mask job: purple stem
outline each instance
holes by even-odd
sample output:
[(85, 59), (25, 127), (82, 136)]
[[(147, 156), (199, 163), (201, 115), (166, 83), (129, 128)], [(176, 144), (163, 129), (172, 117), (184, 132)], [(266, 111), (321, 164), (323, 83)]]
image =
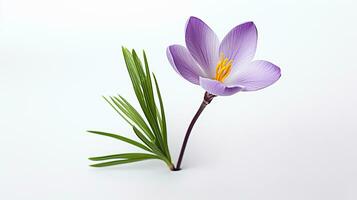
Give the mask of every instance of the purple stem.
[(181, 149), (178, 161), (176, 167), (172, 170), (174, 171), (178, 171), (182, 168), (180, 168), (183, 157), (188, 140), (193, 127), (195, 123), (199, 117), (202, 112), (205, 108), (212, 100), (216, 95), (211, 94), (207, 92), (205, 92), (204, 98), (198, 110), (192, 120), (187, 130)]

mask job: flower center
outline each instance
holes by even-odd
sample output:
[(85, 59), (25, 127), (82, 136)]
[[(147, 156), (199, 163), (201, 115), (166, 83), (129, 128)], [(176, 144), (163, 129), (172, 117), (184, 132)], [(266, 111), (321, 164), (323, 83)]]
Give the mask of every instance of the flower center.
[(221, 53), (219, 62), (217, 63), (216, 67), (216, 71), (215, 80), (222, 82), (227, 78), (231, 71), (233, 61), (232, 59), (230, 60), (226, 57), (225, 57), (223, 53)]

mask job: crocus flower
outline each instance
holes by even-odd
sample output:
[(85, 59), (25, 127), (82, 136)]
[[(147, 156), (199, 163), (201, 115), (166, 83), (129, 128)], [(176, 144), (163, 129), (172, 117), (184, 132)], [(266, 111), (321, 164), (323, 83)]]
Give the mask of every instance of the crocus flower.
[(189, 137), (193, 127), (202, 112), (215, 96), (225, 96), (232, 95), (240, 91), (255, 91), (269, 86), (278, 80), (281, 75), (279, 67), (267, 61), (261, 60), (253, 60), (255, 54), (257, 43), (257, 29), (253, 22), (246, 22), (235, 27), (225, 36), (221, 42), (211, 28), (206, 25), (203, 21), (195, 17), (190, 17), (187, 23), (185, 35), (186, 47), (179, 45), (172, 45), (167, 48), (167, 56), (170, 63), (178, 74), (187, 80), (194, 84), (199, 85), (206, 90), (203, 100), (197, 112), (193, 118), (187, 130), (181, 149), (178, 161), (174, 170), (180, 170), (182, 160)]
[(194, 84), (199, 85), (209, 93), (214, 95), (225, 96), (231, 95), (241, 91), (255, 91), (269, 86), (278, 80), (281, 77), (280, 68), (270, 62), (262, 60), (253, 60), (256, 51), (257, 41), (257, 30), (254, 22), (246, 22), (235, 27), (225, 36), (221, 42), (211, 28), (198, 18), (194, 17), (190, 17), (186, 26), (185, 37), (186, 47), (179, 45), (172, 45), (167, 48), (167, 56), (171, 65), (182, 77)]

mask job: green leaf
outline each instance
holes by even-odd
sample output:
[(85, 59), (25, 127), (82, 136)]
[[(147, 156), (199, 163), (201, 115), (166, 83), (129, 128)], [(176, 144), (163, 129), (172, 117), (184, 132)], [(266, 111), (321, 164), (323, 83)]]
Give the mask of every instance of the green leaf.
[(141, 116), (131, 104), (124, 98), (120, 96), (118, 97), (120, 98), (114, 97), (110, 97), (111, 99), (118, 108), (133, 122), (141, 129), (144, 131), (151, 140), (154, 140), (154, 136), (150, 129), (144, 120)]
[(107, 162), (101, 163), (90, 165), (92, 167), (104, 167), (116, 165), (129, 163), (141, 161), (151, 159), (155, 159), (153, 158), (138, 158), (134, 159), (131, 159), (119, 160)]
[(150, 102), (151, 101), (146, 98), (145, 97), (145, 93), (147, 90), (146, 86), (142, 80), (143, 74), (142, 70), (142, 66), (140, 64), (136, 65), (133, 56), (128, 49), (124, 48), (123, 47), (123, 51), (124, 59), (126, 63), (128, 72), (131, 79), (136, 96), (144, 114), (152, 129), (154, 133), (158, 133), (157, 126), (155, 126), (155, 116), (154, 118), (151, 112), (151, 108), (152, 106)]
[(127, 138), (123, 136), (118, 135), (110, 133), (103, 132), (99, 131), (92, 131), (91, 130), (87, 131), (87, 132), (96, 134), (105, 136), (114, 138), (125, 142), (133, 145), (143, 149), (147, 151), (152, 152), (149, 148), (142, 144), (134, 140)]
[(144, 112), (145, 109), (145, 103), (144, 99), (140, 85), (140, 79), (137, 72), (135, 63), (134, 62), (131, 54), (129, 50), (123, 47), (122, 49), (124, 58), (126, 64), (127, 70), (129, 74), (133, 87), (135, 93), (139, 102), (140, 106), (141, 106)]
[(145, 80), (145, 74), (143, 70), (142, 64), (140, 60), (135, 51), (136, 50), (132, 50), (132, 58), (134, 62), (135, 66), (134, 68), (138, 76), (142, 86), (145, 84), (143, 84)]
[(110, 105), (123, 119), (129, 124), (133, 126), (133, 124), (119, 111), (107, 98), (103, 96), (103, 97), (108, 104), (110, 104)]
[[(143, 54), (145, 66), (146, 79), (146, 83), (148, 87), (148, 97), (149, 95), (151, 102), (152, 100), (153, 107), (156, 107), (155, 100), (153, 92), (152, 83), (151, 79), (150, 72), (147, 59), (145, 52), (144, 50), (143, 53)], [(154, 113), (154, 110), (153, 111)]]
[(161, 118), (158, 119), (161, 120), (161, 128), (162, 136), (164, 141), (163, 142), (165, 146), (166, 154), (171, 160), (170, 155), (170, 154), (168, 146), (167, 134), (166, 119), (165, 114), (164, 107), (160, 91), (157, 80), (155, 75), (153, 74), (154, 79), (156, 88), (157, 94), (159, 100), (161, 113)]
[[(134, 91), (142, 112), (136, 109), (122, 96), (118, 95), (118, 97), (112, 96), (107, 98), (103, 97), (118, 114), (132, 127), (135, 134), (142, 141), (140, 142), (115, 134), (97, 131), (89, 131), (89, 132), (114, 138), (128, 143), (143, 149), (151, 153), (152, 154), (138, 153), (129, 153), (95, 157), (89, 159), (96, 161), (118, 159), (110, 162), (107, 162), (91, 165), (95, 167), (101, 167), (127, 163), (150, 159), (162, 159), (172, 170), (173, 167), (167, 141), (167, 134), (166, 121), (163, 103), (157, 81), (153, 73), (151, 76), (151, 74), (145, 52), (143, 50), (143, 63), (141, 60), (135, 51), (135, 50), (130, 51), (126, 48), (122, 46), (122, 50), (126, 66), (132, 85)], [(152, 75), (155, 81), (155, 86), (153, 85)], [(159, 102), (158, 106), (156, 103), (157, 99)], [(156, 86), (156, 93), (153, 91)]]
[[(134, 50), (132, 54), (131, 52), (125, 48), (123, 48), (123, 53), (125, 61), (127, 66), (128, 72), (133, 84), (134, 90), (136, 94), (138, 100), (144, 114), (149, 124), (156, 139), (155, 142), (157, 144), (158, 148), (165, 151), (165, 146), (163, 142), (159, 125), (157, 121), (156, 112), (157, 109), (154, 101), (154, 97), (150, 98), (150, 94), (149, 90), (151, 89), (151, 93), (153, 93), (152, 90), (151, 80), (142, 81), (145, 75), (142, 68), (142, 64)], [(146, 79), (151, 77), (149, 74)], [(147, 66), (147, 60), (146, 63)]]
[(125, 153), (121, 154), (117, 154), (104, 156), (97, 157), (93, 157), (89, 158), (89, 160), (96, 161), (108, 160), (113, 159), (129, 159), (146, 158), (153, 158), (158, 159), (160, 158), (155, 155), (142, 153)]
[(134, 127), (133, 128), (134, 132), (138, 137), (141, 140), (151, 149), (153, 153), (154, 153), (164, 160), (168, 160), (164, 158), (166, 157), (165, 153), (163, 153), (161, 149), (156, 146), (156, 144), (148, 140), (147, 139), (139, 130)]

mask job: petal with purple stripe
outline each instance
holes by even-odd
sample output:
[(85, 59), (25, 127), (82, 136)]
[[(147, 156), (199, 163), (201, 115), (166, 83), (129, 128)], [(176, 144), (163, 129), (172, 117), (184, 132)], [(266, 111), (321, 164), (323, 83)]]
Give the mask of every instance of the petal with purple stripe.
[(193, 58), (186, 48), (180, 45), (172, 45), (167, 48), (167, 56), (170, 63), (173, 67), (177, 73), (179, 73), (182, 77), (191, 82), (198, 85), (199, 83), (199, 76), (201, 76), (206, 77), (206, 76), (205, 72), (204, 72)]
[(201, 77), (199, 78), (200, 86), (208, 92), (215, 95), (223, 96), (227, 96), (232, 95), (238, 92), (242, 89), (240, 86), (227, 86), (220, 82), (219, 81)]
[(214, 77), (215, 67), (219, 59), (219, 51), (218, 53), (219, 45), (219, 40), (218, 38), (211, 28), (207, 25), (201, 20), (195, 17), (190, 17), (186, 25), (185, 39), (187, 48), (191, 54), (197, 62), (207, 73), (210, 77)]
[(255, 24), (252, 22), (246, 22), (235, 27), (225, 36), (220, 45), (219, 49), (219, 53), (223, 53), (225, 57), (233, 60), (233, 64), (232, 73), (236, 71), (239, 65), (250, 62), (254, 57), (256, 51), (257, 41), (257, 30)]
[(243, 86), (242, 92), (243, 91), (254, 91), (262, 89), (271, 85), (277, 81), (280, 77), (281, 76), (281, 72), (280, 68), (273, 64), (267, 61), (261, 60), (257, 60), (252, 62), (243, 68), (239, 70), (236, 74), (236, 80), (232, 81), (233, 82), (228, 85), (236, 85)]

